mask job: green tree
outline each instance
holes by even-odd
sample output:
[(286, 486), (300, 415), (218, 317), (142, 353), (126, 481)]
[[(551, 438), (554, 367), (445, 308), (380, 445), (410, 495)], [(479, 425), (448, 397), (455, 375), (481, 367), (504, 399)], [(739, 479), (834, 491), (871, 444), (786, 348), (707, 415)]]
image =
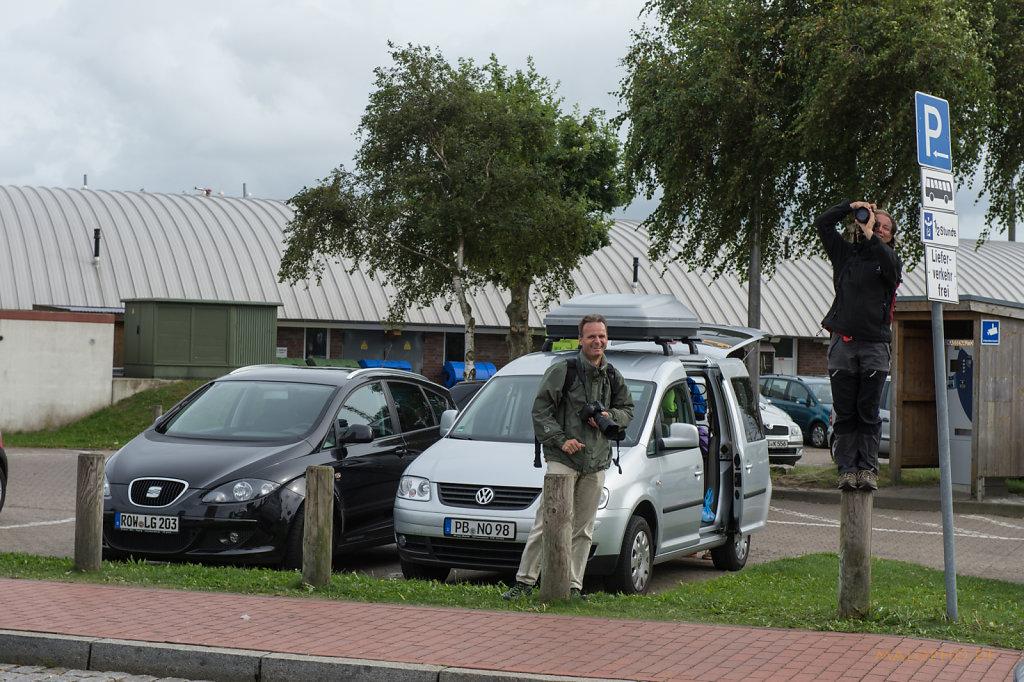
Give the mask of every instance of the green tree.
[[(482, 68), (465, 59), (452, 66), (438, 53), (426, 47), (392, 47), (393, 67), (376, 69), (376, 86), (358, 129), (360, 142), (354, 174), (339, 168), (317, 186), (303, 189), (292, 200), (296, 213), (286, 229), (286, 249), (279, 272), (280, 280), (294, 282), (322, 272), (327, 260), (339, 257), (394, 286), (397, 292), (389, 304), (388, 323), (401, 324), (409, 307), (429, 305), (439, 298), (459, 306), (466, 324), (466, 378), (474, 378), (474, 318), (468, 294), (488, 282), (511, 290), (509, 338), (529, 350), (530, 331), (521, 312), (528, 303), (532, 283), (546, 298), (572, 286), (569, 274), (580, 258), (606, 242), (607, 228), (599, 185), (617, 200), (615, 136), (595, 111), (580, 120), (562, 114), (554, 88), (532, 68), (510, 73), (493, 58)], [(580, 141), (580, 146), (568, 149), (566, 141)], [(578, 140), (565, 131), (580, 130)], [(610, 158), (598, 151), (611, 148)]]
[[(788, 246), (797, 253), (819, 248), (810, 224), (815, 216), (844, 197), (869, 199), (891, 210), (906, 235), (915, 233), (920, 197), (913, 100), (916, 89), (950, 100), (956, 175), (963, 182), (977, 166), (993, 123), (1004, 125), (1006, 150), (990, 141), (989, 160), (1002, 159), (1015, 174), (1020, 172), (1020, 91), (1005, 97), (1007, 117), (992, 119), (993, 54), (1007, 55), (994, 25), (1019, 41), (1020, 1), (910, 0), (834, 2), (771, 0), (735, 4), (726, 0), (651, 0), (645, 10), (657, 23), (638, 32), (625, 62), (628, 71), (619, 93), (629, 130), (624, 153), (628, 187), (652, 196), (660, 189), (665, 198), (646, 223), (653, 237), (652, 257), (672, 256), (718, 275), (728, 270), (749, 281), (748, 324), (759, 326), (759, 268), (769, 277)], [(901, 248), (911, 264), (918, 259), (919, 241), (906, 237)], [(1013, 175), (1003, 169), (1003, 206), (1008, 205)], [(1010, 18), (998, 23), (994, 5)], [(1019, 50), (1006, 63), (1020, 65)], [(1018, 79), (1019, 67), (1005, 78)]]

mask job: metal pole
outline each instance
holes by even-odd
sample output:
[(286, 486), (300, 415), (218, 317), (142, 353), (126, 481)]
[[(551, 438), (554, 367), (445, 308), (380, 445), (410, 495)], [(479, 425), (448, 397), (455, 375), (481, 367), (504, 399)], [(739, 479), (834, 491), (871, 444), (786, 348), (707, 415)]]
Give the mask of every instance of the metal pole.
[(943, 543), (947, 617), (952, 621), (958, 621), (956, 590), (956, 580), (950, 451), (948, 409), (947, 398), (945, 346), (942, 303), (937, 301), (932, 301), (931, 306), (933, 355), (935, 372), (935, 396), (940, 478), (940, 493), (943, 533)]

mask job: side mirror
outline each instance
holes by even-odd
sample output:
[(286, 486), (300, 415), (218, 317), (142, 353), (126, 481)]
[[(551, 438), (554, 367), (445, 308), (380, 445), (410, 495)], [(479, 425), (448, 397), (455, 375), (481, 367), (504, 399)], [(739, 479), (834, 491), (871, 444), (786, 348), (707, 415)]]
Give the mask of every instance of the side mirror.
[(695, 425), (684, 423), (674, 423), (669, 426), (669, 436), (658, 439), (660, 449), (664, 450), (687, 449), (699, 447), (699, 431)]
[(369, 443), (373, 441), (373, 433), (370, 427), (364, 424), (349, 425), (338, 441), (343, 444), (348, 443)]
[(440, 418), (440, 426), (439, 430), (442, 435), (447, 434), (453, 425), (458, 414), (458, 410), (451, 409), (443, 411)]

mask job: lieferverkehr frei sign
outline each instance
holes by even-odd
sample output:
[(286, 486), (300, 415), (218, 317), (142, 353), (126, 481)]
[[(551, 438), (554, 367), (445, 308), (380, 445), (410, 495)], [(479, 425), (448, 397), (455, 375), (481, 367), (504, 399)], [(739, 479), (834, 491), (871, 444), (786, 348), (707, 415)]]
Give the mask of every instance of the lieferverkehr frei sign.
[(959, 224), (952, 195), (952, 149), (948, 101), (920, 92), (915, 92), (915, 103), (917, 134), (918, 158), (922, 173), (922, 205), (920, 217), (921, 239), (925, 246), (925, 264), (927, 299), (958, 304), (958, 288), (956, 262), (956, 252), (959, 242)]

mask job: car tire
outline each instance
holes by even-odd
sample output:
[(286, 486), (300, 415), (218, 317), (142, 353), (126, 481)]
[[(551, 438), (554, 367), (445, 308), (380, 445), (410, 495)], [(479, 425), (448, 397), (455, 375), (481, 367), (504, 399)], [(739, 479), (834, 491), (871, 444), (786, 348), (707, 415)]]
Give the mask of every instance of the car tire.
[(725, 544), (711, 550), (713, 564), (718, 570), (739, 571), (744, 567), (749, 555), (750, 535), (730, 534)]
[(837, 439), (834, 435), (829, 444), (830, 455), (833, 465), (836, 461), (836, 449)]
[(2, 470), (0, 470), (0, 510), (2, 510), (5, 502), (7, 486), (7, 480), (6, 476)]
[(827, 429), (825, 424), (821, 422), (816, 422), (811, 425), (809, 433), (810, 443), (814, 448), (823, 448), (827, 446)]
[(403, 575), (406, 580), (419, 579), (419, 580), (436, 581), (440, 583), (445, 582), (450, 572), (450, 567), (431, 565), (413, 563), (402, 559), (400, 563)]
[(642, 595), (648, 592), (651, 582), (653, 563), (653, 537), (648, 522), (642, 516), (632, 516), (626, 528), (618, 560), (613, 573), (606, 581), (608, 590), (613, 593), (621, 593), (627, 595)]

